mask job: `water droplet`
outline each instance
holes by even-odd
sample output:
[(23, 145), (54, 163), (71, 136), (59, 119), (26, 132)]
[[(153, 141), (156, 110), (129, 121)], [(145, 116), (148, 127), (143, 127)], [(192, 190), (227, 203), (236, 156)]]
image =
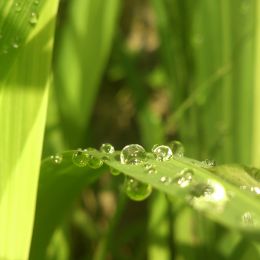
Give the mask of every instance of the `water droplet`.
[(38, 21), (38, 17), (37, 13), (33, 12), (32, 11), (29, 21), (29, 23), (34, 26), (36, 25)]
[(202, 160), (201, 167), (206, 168), (211, 168), (215, 166), (216, 166), (216, 162), (213, 160), (205, 159), (203, 162)]
[(112, 167), (110, 167), (110, 173), (115, 176), (116, 176), (120, 175), (120, 171)]
[(172, 178), (167, 176), (163, 176), (160, 178), (160, 182), (166, 185), (168, 185), (172, 183)]
[(161, 145), (157, 147), (153, 150), (153, 153), (156, 158), (156, 160), (161, 161), (165, 161), (169, 160), (172, 156), (173, 155), (172, 153), (172, 149), (171, 151), (170, 147), (163, 145)]
[(243, 224), (248, 225), (254, 225), (254, 221), (251, 213), (250, 212), (246, 212), (242, 215), (241, 219), (243, 223)]
[(184, 155), (184, 147), (181, 142), (175, 140), (175, 141), (170, 142), (169, 147), (171, 148), (173, 155), (179, 157), (183, 157)]
[(22, 6), (20, 2), (16, 2), (15, 5), (15, 11), (17, 12), (21, 12), (22, 8)]
[(137, 144), (132, 144), (125, 146), (122, 150), (120, 156), (120, 160), (122, 164), (128, 164), (137, 165), (143, 163), (146, 159), (146, 153), (143, 147)]
[(143, 183), (134, 179), (130, 177), (126, 177), (125, 179), (124, 186), (124, 190), (128, 197), (133, 200), (137, 201), (141, 201), (145, 199), (151, 194), (152, 190), (152, 189), (151, 185)]
[(88, 162), (89, 154), (85, 151), (81, 150), (83, 149), (78, 149), (78, 150), (74, 152), (72, 156), (72, 160), (73, 164), (74, 164), (79, 167), (83, 167), (87, 166)]
[(205, 184), (197, 184), (197, 185), (193, 187), (192, 193), (193, 197), (191, 201), (192, 206), (197, 209), (202, 211), (207, 210), (214, 210), (219, 213), (223, 211), (226, 204), (228, 200), (227, 194), (225, 189), (221, 184), (217, 182), (212, 180), (207, 180), (209, 181)]
[(185, 169), (181, 171), (180, 175), (176, 180), (179, 186), (182, 188), (189, 186), (192, 180), (194, 172), (192, 171), (194, 170), (189, 169)]
[(62, 156), (57, 154), (58, 155), (53, 155), (49, 158), (51, 159), (53, 163), (58, 164), (60, 164), (62, 162), (63, 158)]
[(39, 6), (40, 1), (38, 0), (36, 0), (32, 3), (37, 6), (38, 4)]
[(105, 143), (101, 145), (100, 150), (102, 152), (107, 153), (105, 154), (110, 154), (114, 153), (115, 149), (114, 148), (111, 144), (107, 143)]
[(103, 161), (100, 159), (92, 155), (88, 155), (87, 159), (87, 163), (89, 167), (93, 169), (97, 169), (101, 167), (103, 165)]
[(151, 165), (151, 167), (147, 168), (146, 169), (147, 174), (152, 175), (156, 174), (157, 172), (156, 168), (154, 167), (156, 166)]

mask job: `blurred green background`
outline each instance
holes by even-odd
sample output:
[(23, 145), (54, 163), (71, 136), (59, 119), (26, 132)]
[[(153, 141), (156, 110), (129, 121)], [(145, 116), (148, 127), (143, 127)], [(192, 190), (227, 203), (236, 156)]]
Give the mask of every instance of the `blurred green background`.
[[(69, 149), (92, 146), (98, 148), (102, 143), (109, 142), (119, 149), (130, 143), (141, 143), (147, 150), (157, 143), (163, 144), (175, 139), (180, 140), (184, 145), (186, 155), (201, 160), (208, 158), (216, 160), (217, 164), (232, 163), (260, 166), (259, 146), (260, 134), (260, 121), (258, 116), (260, 91), (259, 87), (260, 33), (260, 4), (258, 0), (104, 0), (61, 0), (57, 23), (53, 65), (53, 77), (43, 155), (45, 156)], [(167, 198), (155, 193), (149, 201), (136, 203), (126, 200), (120, 192), (121, 177), (113, 178), (106, 173), (93, 187), (85, 189), (81, 197), (75, 204), (75, 209), (57, 229), (48, 249), (48, 259), (259, 259), (258, 247), (235, 232), (229, 231), (213, 223), (177, 202), (171, 207)]]

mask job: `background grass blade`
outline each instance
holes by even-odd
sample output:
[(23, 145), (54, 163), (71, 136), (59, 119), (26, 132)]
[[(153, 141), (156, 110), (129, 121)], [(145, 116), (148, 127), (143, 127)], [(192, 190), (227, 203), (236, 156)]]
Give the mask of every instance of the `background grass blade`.
[[(23, 13), (21, 21), (17, 15), (8, 15), (8, 5), (11, 5), (10, 13), (14, 11), (15, 3), (12, 1), (1, 1), (3, 16), (1, 14), (1, 20), (3, 27), (3, 36), (2, 40), (8, 41), (19, 31), (22, 36), (21, 45), (17, 46), (5, 54), (6, 58), (0, 60), (2, 73), (2, 68), (6, 67), (3, 74), (1, 74), (0, 97), (0, 125), (1, 131), (0, 144), (0, 177), (1, 181), (0, 188), (0, 258), (9, 260), (14, 259), (27, 259), (28, 255), (31, 238), (37, 188), (38, 174), (40, 164), (43, 135), (47, 104), (48, 88), (53, 37), (56, 10), (58, 1), (46, 1), (40, 5), (34, 5), (33, 1), (20, 1), (22, 8), (19, 12)], [(35, 13), (34, 21), (30, 21), (32, 12)], [(19, 48), (16, 55), (12, 54), (15, 48)], [(30, 26), (30, 33), (26, 32)], [(16, 30), (11, 26), (17, 26)], [(7, 64), (4, 61), (9, 60)], [(7, 23), (4, 19), (8, 19)]]
[[(78, 0), (69, 2), (67, 8), (62, 9), (66, 18), (64, 25), (61, 20), (55, 51), (55, 67), (54, 82), (56, 94), (56, 98), (59, 110), (64, 139), (67, 148), (74, 148), (86, 144), (86, 133), (94, 104), (101, 80), (109, 55), (119, 10), (120, 1), (116, 0), (110, 0), (105, 2), (101, 0), (94, 1), (88, 0)], [(74, 131), (74, 135), (70, 134)]]

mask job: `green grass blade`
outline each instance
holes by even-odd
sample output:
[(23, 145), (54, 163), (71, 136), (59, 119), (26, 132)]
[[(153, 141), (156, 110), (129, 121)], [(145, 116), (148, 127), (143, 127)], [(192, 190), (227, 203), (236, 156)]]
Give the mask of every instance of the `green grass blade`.
[[(53, 36), (55, 17), (58, 1), (47, 1), (38, 8), (33, 6), (33, 1), (20, 1), (23, 7), (22, 11), (27, 15), (19, 20), (17, 16), (0, 16), (10, 20), (9, 22), (1, 21), (4, 27), (3, 37), (4, 41), (9, 41), (13, 36), (12, 32), (20, 32), (25, 38), (15, 56), (11, 52), (6, 54), (6, 58), (0, 60), (1, 66), (1, 73), (6, 65), (5, 75), (1, 74), (0, 97), (0, 126), (1, 130), (0, 143), (0, 231), (0, 259), (12, 260), (15, 259), (24, 260), (28, 258), (29, 249), (31, 238), (34, 215), (37, 186), (41, 155), (41, 151), (47, 104), (48, 86)], [(30, 15), (33, 10), (37, 10), (37, 18), (33, 25), (29, 23)], [(1, 5), (8, 2), (14, 4), (14, 1), (1, 1)], [(28, 24), (31, 28), (29, 35), (26, 30)], [(5, 33), (10, 31), (10, 35), (5, 40)], [(18, 27), (17, 31), (12, 28), (12, 25)], [(1, 9), (4, 13), (7, 9)], [(18, 20), (11, 20), (15, 17)]]
[[(200, 162), (186, 158), (175, 158), (168, 161), (162, 162), (156, 160), (151, 157), (147, 161), (154, 165), (157, 170), (156, 174), (148, 174), (143, 165), (124, 165), (117, 161), (117, 152), (115, 156), (111, 156), (109, 160), (104, 160), (106, 164), (116, 169), (125, 174), (133, 177), (142, 182), (151, 184), (156, 189), (172, 197), (173, 203), (180, 203), (189, 204), (197, 211), (203, 213), (206, 217), (231, 229), (236, 229), (254, 237), (258, 235), (260, 231), (260, 217), (259, 200), (258, 195), (242, 187), (250, 187), (259, 188), (259, 182), (246, 172), (244, 168), (236, 166), (221, 166), (213, 168), (209, 171), (208, 169), (202, 167)], [(74, 151), (63, 153), (63, 159), (61, 164), (55, 164), (51, 158), (47, 158), (42, 164), (37, 207), (33, 239), (30, 259), (43, 259), (47, 245), (55, 228), (61, 221), (66, 213), (71, 207), (73, 201), (85, 185), (89, 184), (98, 177), (102, 170), (96, 171), (89, 171), (88, 168), (78, 168), (73, 164), (71, 159)], [(180, 187), (177, 182), (179, 179), (181, 170), (189, 168), (193, 171), (192, 182), (186, 187)], [(95, 156), (103, 158), (104, 154), (97, 151), (89, 151)], [(211, 198), (207, 200), (207, 196), (204, 192), (213, 194)], [(173, 182), (161, 182), (162, 177)], [(52, 212), (52, 218), (48, 217), (50, 212)], [(206, 191), (202, 188), (206, 186)]]

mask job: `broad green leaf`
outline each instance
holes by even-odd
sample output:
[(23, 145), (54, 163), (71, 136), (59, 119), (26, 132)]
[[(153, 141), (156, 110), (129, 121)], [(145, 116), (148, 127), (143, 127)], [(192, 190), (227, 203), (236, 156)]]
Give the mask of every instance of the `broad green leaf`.
[[(21, 11), (15, 11), (15, 1), (1, 1), (1, 27), (3, 44), (8, 43), (8, 49), (14, 36), (22, 37), (18, 45), (9, 49), (4, 58), (0, 60), (1, 75), (0, 80), (0, 127), (1, 131), (0, 142), (0, 236), (0, 259), (11, 260), (16, 259), (23, 260), (27, 259), (30, 245), (34, 215), (37, 187), (44, 127), (46, 114), (49, 78), (55, 18), (58, 0), (41, 2), (29, 1), (18, 1), (21, 6)], [(35, 13), (34, 20), (30, 20), (32, 13)]]
[(62, 161), (59, 163), (55, 163), (55, 158), (51, 157), (43, 161), (41, 168), (37, 201), (35, 220), (30, 255), (30, 260), (39, 259), (46, 259), (46, 250), (54, 231), (62, 222), (68, 211), (72, 209), (73, 203), (83, 189), (85, 187), (97, 179), (102, 171), (95, 171), (84, 168), (77, 167), (71, 162), (72, 153), (66, 153), (62, 155)]
[[(178, 157), (163, 162), (155, 160), (151, 154), (148, 155), (149, 159), (145, 164), (137, 165), (129, 165), (121, 164), (118, 160), (119, 153), (117, 152), (104, 161), (104, 163), (144, 183), (150, 184), (156, 189), (170, 196), (172, 203), (182, 203), (191, 205), (195, 210), (201, 213), (210, 219), (231, 229), (235, 229), (253, 236), (258, 235), (260, 231), (260, 217), (259, 200), (258, 195), (251, 191), (239, 187), (244, 184), (249, 187), (258, 187), (259, 183), (247, 174), (243, 168), (234, 168), (227, 166), (214, 167), (215, 173), (206, 168), (202, 163), (191, 159)], [(72, 162), (73, 151), (63, 153), (63, 159), (61, 163), (55, 163), (52, 158), (46, 159), (42, 164), (36, 215), (33, 240), (31, 250), (31, 259), (43, 259), (44, 254), (49, 240), (55, 228), (62, 220), (67, 211), (71, 208), (72, 203), (83, 187), (98, 177), (102, 169), (96, 172), (87, 168), (77, 168)], [(149, 174), (145, 167), (147, 163), (152, 164), (158, 172), (153, 174)], [(106, 155), (100, 152), (91, 150), (89, 153), (101, 159)], [(189, 169), (191, 174), (188, 181), (182, 173), (184, 169)], [(230, 178), (223, 178), (224, 175), (230, 175)], [(48, 216), (52, 211), (52, 218)]]

